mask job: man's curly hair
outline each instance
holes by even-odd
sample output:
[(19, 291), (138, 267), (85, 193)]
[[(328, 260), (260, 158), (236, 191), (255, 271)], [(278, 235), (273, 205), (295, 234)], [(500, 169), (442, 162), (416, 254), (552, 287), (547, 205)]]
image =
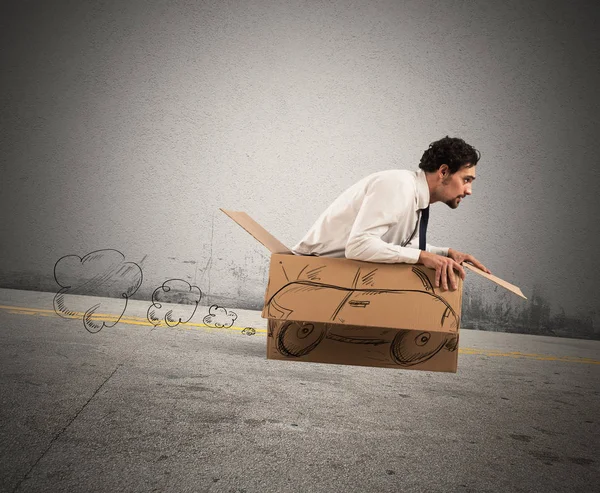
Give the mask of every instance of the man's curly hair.
[(451, 175), (468, 163), (470, 167), (475, 166), (481, 157), (480, 152), (460, 138), (451, 138), (447, 136), (430, 144), (429, 148), (424, 152), (420, 162), (419, 167), (425, 171), (430, 172), (434, 172), (438, 170), (442, 164), (448, 164)]

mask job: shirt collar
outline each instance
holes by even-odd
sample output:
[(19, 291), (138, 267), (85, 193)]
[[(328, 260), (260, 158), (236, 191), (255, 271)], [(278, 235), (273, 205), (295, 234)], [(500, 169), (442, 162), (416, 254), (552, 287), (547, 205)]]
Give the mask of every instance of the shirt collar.
[(429, 189), (425, 173), (423, 170), (419, 169), (416, 173), (416, 180), (415, 178), (417, 197), (417, 209), (423, 209), (429, 206), (430, 200), (430, 196)]

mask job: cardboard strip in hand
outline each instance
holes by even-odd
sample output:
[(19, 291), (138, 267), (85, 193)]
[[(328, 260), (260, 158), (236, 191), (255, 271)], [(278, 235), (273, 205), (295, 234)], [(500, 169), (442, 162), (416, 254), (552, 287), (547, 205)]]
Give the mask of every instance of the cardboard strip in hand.
[(467, 268), (492, 281), (519, 296), (525, 299), (527, 299), (522, 292), (520, 288), (497, 277), (493, 275), (489, 274), (474, 266), (466, 262), (461, 265)]

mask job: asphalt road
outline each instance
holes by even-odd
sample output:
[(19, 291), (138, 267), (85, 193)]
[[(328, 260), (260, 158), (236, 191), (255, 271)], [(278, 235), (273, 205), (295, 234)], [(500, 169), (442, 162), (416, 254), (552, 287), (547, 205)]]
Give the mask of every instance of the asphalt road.
[(238, 310), (233, 328), (209, 328), (202, 325), (209, 307), (199, 307), (188, 324), (152, 326), (146, 318), (149, 303), (130, 301), (119, 320), (122, 301), (81, 297), (80, 306), (97, 304), (107, 324), (94, 334), (86, 329), (80, 314), (69, 320), (56, 315), (53, 308), (53, 294), (0, 289), (0, 492), (150, 492), (378, 492), (593, 491), (600, 486), (600, 342), (462, 330), (457, 374), (266, 360), (266, 323), (257, 312)]

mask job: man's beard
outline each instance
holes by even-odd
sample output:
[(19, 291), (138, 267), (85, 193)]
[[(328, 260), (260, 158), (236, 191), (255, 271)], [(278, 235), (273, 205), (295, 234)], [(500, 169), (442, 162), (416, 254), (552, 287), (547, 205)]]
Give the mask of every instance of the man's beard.
[[(460, 197), (456, 197), (453, 199), (445, 201), (445, 204), (449, 207), (453, 209), (455, 209), (458, 207), (459, 203), (458, 198)], [(448, 176), (442, 180), (442, 184), (443, 186), (447, 186), (450, 182), (451, 180), (451, 176)]]
[(457, 197), (457, 198), (450, 200), (446, 201), (445, 204), (450, 207), (450, 208), (455, 209), (457, 208), (460, 202), (458, 199), (461, 197)]

